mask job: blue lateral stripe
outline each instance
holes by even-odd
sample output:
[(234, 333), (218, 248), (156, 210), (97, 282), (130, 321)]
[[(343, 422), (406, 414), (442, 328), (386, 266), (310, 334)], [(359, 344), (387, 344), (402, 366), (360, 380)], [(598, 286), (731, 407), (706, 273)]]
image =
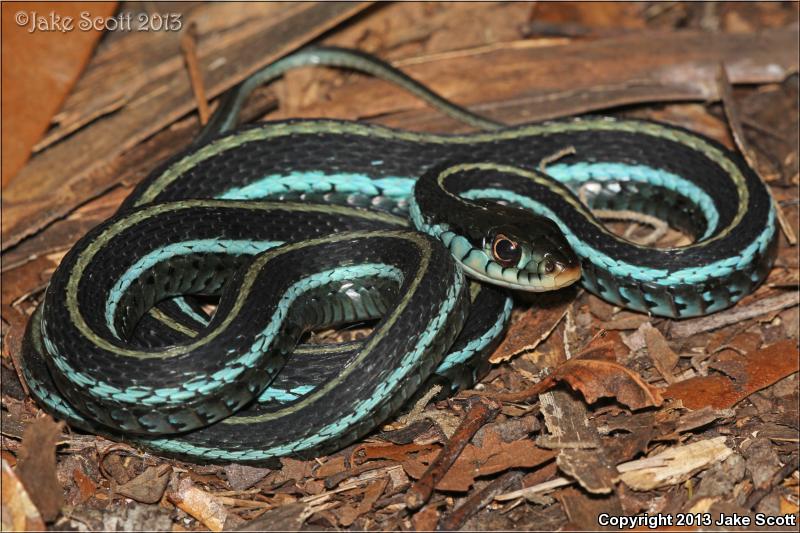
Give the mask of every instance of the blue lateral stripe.
[(178, 296), (173, 299), (173, 301), (179, 308), (185, 314), (193, 319), (197, 322), (205, 326), (209, 325), (210, 319), (207, 317), (199, 314), (191, 307), (183, 296)]
[(546, 173), (561, 183), (595, 181), (600, 182), (616, 180), (620, 180), (647, 183), (653, 186), (658, 186), (677, 193), (687, 198), (700, 208), (706, 220), (707, 226), (706, 232), (702, 238), (707, 238), (716, 230), (719, 223), (719, 214), (711, 197), (703, 190), (690, 181), (678, 175), (664, 170), (641, 165), (604, 162), (598, 163), (581, 162), (572, 164), (556, 164), (547, 167)]
[[(217, 199), (248, 200), (268, 198), (291, 192), (327, 192), (334, 190), (344, 193), (356, 193), (368, 196), (384, 196), (397, 200), (407, 200), (412, 197), (415, 178), (395, 176), (374, 178), (364, 174), (352, 173), (329, 174), (322, 171), (305, 171), (286, 174), (271, 174), (245, 186), (232, 188), (218, 196)], [(701, 209), (707, 223), (705, 238), (715, 231), (719, 222), (719, 215), (714, 202), (707, 193), (688, 180), (671, 172), (643, 165), (609, 162), (579, 162), (570, 164), (560, 163), (547, 167), (547, 174), (561, 183), (574, 182), (623, 180), (663, 187), (687, 198)]]
[(775, 231), (775, 210), (770, 209), (766, 227), (756, 239), (737, 253), (732, 250), (730, 256), (706, 265), (687, 268), (671, 272), (663, 269), (654, 269), (628, 263), (612, 258), (578, 238), (564, 222), (547, 206), (528, 197), (500, 189), (476, 189), (465, 192), (463, 196), (470, 199), (485, 198), (498, 198), (521, 205), (553, 220), (558, 224), (576, 254), (615, 276), (624, 276), (645, 282), (652, 282), (669, 286), (680, 283), (694, 284), (705, 281), (711, 277), (724, 277), (736, 270), (744, 270), (755, 258), (755, 254), (765, 252)]
[(254, 182), (242, 187), (231, 188), (217, 197), (219, 199), (244, 200), (262, 199), (292, 192), (304, 193), (309, 192), (326, 193), (334, 190), (341, 193), (357, 193), (372, 197), (379, 196), (385, 196), (395, 199), (406, 199), (411, 195), (415, 180), (407, 177), (395, 177), (373, 178), (364, 174), (349, 173), (329, 174), (322, 171), (307, 171), (305, 172), (293, 172), (287, 175), (274, 174), (266, 176)]
[(355, 405), (352, 412), (320, 429), (316, 435), (306, 437), (299, 440), (265, 449), (253, 449), (232, 451), (220, 450), (162, 438), (148, 441), (148, 444), (163, 450), (178, 453), (190, 453), (208, 457), (233, 460), (254, 460), (284, 455), (310, 448), (340, 434), (351, 425), (365, 417), (389, 392), (395, 388), (402, 378), (426, 350), (453, 309), (464, 282), (463, 276), (459, 271), (449, 288), (446, 299), (435, 318), (428, 324), (414, 349), (405, 354), (399, 366), (374, 390), (372, 395)]
[(257, 401), (264, 403), (275, 401), (285, 403), (296, 400), (298, 398), (307, 394), (317, 387), (310, 385), (302, 385), (291, 389), (283, 389), (271, 387), (268, 387), (262, 392)]
[(435, 374), (443, 374), (455, 366), (466, 362), (477, 352), (483, 349), (499, 336), (505, 327), (511, 315), (513, 304), (513, 298), (507, 296), (503, 309), (492, 327), (479, 337), (473, 339), (469, 342), (459, 351), (450, 353), (446, 357), (435, 370)]
[(126, 271), (117, 281), (109, 293), (105, 307), (106, 324), (114, 336), (119, 337), (114, 324), (114, 317), (121, 298), (130, 285), (144, 272), (157, 264), (175, 257), (197, 253), (207, 254), (216, 253), (224, 253), (232, 255), (253, 255), (282, 244), (280, 241), (225, 240), (213, 239), (201, 239), (170, 244), (151, 251), (131, 266)]
[[(392, 280), (402, 284), (403, 272), (395, 266), (378, 263), (343, 266), (313, 274), (296, 282), (290, 286), (282, 297), (268, 324), (262, 332), (256, 335), (253, 343), (246, 353), (228, 362), (226, 367), (212, 375), (210, 380), (200, 381), (204, 375), (194, 377), (187, 375), (187, 382), (192, 382), (192, 389), (208, 394), (226, 383), (230, 383), (247, 368), (252, 367), (265, 353), (278, 332), (293, 302), (305, 292), (327, 284), (347, 280), (376, 277)], [(58, 352), (55, 345), (50, 342), (46, 333), (47, 323), (42, 321), (43, 340), (47, 351), (54, 363), (69, 380), (87, 389), (94, 397), (109, 398), (125, 402), (136, 402), (148, 405), (156, 405), (164, 403), (179, 403), (183, 401), (184, 391), (175, 388), (157, 389), (147, 389), (152, 395), (142, 398), (140, 394), (142, 387), (121, 390), (87, 375), (72, 367)]]

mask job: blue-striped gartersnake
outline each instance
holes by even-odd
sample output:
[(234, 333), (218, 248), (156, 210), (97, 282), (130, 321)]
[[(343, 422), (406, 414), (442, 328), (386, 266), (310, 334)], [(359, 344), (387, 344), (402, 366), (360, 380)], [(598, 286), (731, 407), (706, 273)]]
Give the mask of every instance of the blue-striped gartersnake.
[[(115, 216), (91, 231), (64, 257), (30, 323), (25, 340), (23, 372), (33, 394), (47, 410), (79, 427), (132, 440), (157, 452), (205, 460), (261, 462), (285, 455), (311, 456), (341, 447), (373, 430), (427, 383), (444, 380), (452, 390), (470, 385), (485, 367), (485, 355), (498, 341), (510, 316), (511, 302), (504, 288), (533, 291), (557, 289), (580, 279), (585, 288), (612, 303), (656, 315), (678, 318), (702, 315), (728, 307), (759, 285), (772, 265), (776, 243), (775, 215), (766, 187), (737, 155), (699, 134), (647, 121), (592, 117), (504, 127), (448, 102), (376, 58), (345, 49), (303, 49), (269, 66), (229, 93), (196, 143), (161, 166), (137, 187)], [(288, 120), (235, 128), (236, 118), (245, 96), (255, 87), (295, 67), (314, 63), (362, 70), (403, 86), (451, 115), (483, 131), (460, 135), (436, 135), (335, 120)], [(659, 217), (696, 238), (692, 245), (670, 249), (644, 248), (613, 234), (595, 219), (589, 208), (633, 210)], [(331, 345), (297, 345), (311, 329), (364, 320), (375, 320), (373, 332), (363, 341)], [(208, 317), (196, 297), (219, 297), (216, 311)], [(538, 171), (539, 162), (568, 147), (574, 152)], [(588, 193), (586, 206), (574, 194), (581, 186)], [(467, 283), (463, 273), (484, 283)]]

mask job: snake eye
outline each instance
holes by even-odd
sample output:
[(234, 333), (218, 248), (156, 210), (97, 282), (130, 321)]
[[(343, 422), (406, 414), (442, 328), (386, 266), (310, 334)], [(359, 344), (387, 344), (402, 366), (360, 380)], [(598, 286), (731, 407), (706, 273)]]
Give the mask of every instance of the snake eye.
[(518, 264), (522, 254), (521, 248), (517, 242), (512, 240), (503, 234), (499, 234), (495, 236), (492, 245), (492, 251), (493, 259), (503, 267), (510, 267)]

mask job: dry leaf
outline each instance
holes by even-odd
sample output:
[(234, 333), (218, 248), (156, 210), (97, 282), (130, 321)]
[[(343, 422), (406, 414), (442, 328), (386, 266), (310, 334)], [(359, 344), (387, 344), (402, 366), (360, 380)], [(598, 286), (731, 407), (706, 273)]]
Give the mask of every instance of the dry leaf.
[(583, 394), (587, 402), (591, 404), (603, 397), (614, 397), (616, 400), (634, 410), (654, 406), (660, 406), (663, 400), (659, 391), (649, 385), (635, 372), (617, 363), (608, 361), (588, 359), (574, 359), (567, 362), (556, 370), (552, 375), (555, 380), (566, 381), (573, 389), (578, 390)]
[(675, 379), (672, 372), (677, 364), (679, 359), (678, 355), (673, 352), (666, 340), (660, 331), (653, 327), (651, 323), (647, 322), (641, 325), (639, 329), (642, 330), (647, 347), (648, 353), (655, 367), (667, 383), (674, 383)]
[(502, 342), (488, 360), (493, 364), (497, 364), (510, 359), (522, 352), (533, 350), (548, 337), (565, 315), (571, 302), (567, 300), (552, 307), (545, 308), (533, 307), (526, 311), (524, 315), (510, 326)]
[(228, 483), (233, 490), (244, 490), (248, 489), (260, 481), (270, 473), (270, 469), (254, 467), (240, 464), (225, 465), (224, 469)]
[(347, 470), (347, 467), (345, 463), (346, 458), (342, 455), (340, 455), (329, 459), (318, 467), (314, 472), (314, 476), (319, 479), (323, 479), (343, 472)]
[(412, 519), (415, 531), (431, 531), (435, 530), (439, 520), (439, 511), (437, 505), (427, 505), (414, 515)]
[(112, 491), (123, 496), (130, 498), (141, 503), (151, 504), (160, 501), (170, 481), (170, 476), (173, 468), (169, 465), (161, 465), (159, 466), (152, 466), (148, 468), (142, 473), (126, 483), (121, 485), (112, 482)]
[[(569, 530), (593, 531), (599, 529), (598, 516), (602, 513), (619, 516), (624, 514), (620, 501), (616, 494), (611, 494), (605, 497), (590, 496), (573, 487), (566, 487), (553, 496), (561, 502), (570, 523), (562, 529)], [(603, 530), (620, 530), (617, 528), (607, 527)]]
[(503, 402), (523, 402), (550, 390), (560, 381), (566, 381), (573, 389), (581, 391), (588, 403), (593, 403), (602, 397), (614, 397), (619, 402), (634, 410), (652, 406), (659, 406), (664, 401), (659, 390), (649, 385), (635, 372), (617, 363), (605, 360), (585, 359), (574, 358), (565, 362), (544, 379), (528, 389), (512, 393), (481, 393), (481, 395)]
[[(555, 457), (555, 452), (537, 447), (531, 439), (524, 439), (508, 443), (503, 442), (499, 434), (493, 430), (484, 435), (482, 447), (478, 447), (472, 444), (468, 444), (448, 472), (436, 486), (436, 490), (457, 491), (468, 491), (474, 482), (475, 478), (489, 475), (513, 468), (531, 468), (541, 464)], [(418, 480), (427, 468), (427, 464), (437, 456), (438, 451), (418, 458), (409, 460), (403, 463), (403, 467), (410, 477)]]
[(77, 22), (84, 13), (92, 18), (112, 16), (118, 2), (67, 2), (52, 5), (46, 11), (35, 3), (6, 3), (2, 8), (4, 19), (10, 21), (21, 12), (26, 18), (3, 25), (4, 33), (3, 44), (8, 50), (3, 63), (3, 77), (14, 82), (6, 84), (4, 93), (3, 123), (13, 135), (4, 136), (2, 146), (3, 156), (2, 175), (2, 186), (6, 185), (27, 160), (32, 148), (41, 138), (51, 124), (52, 117), (58, 110), (74, 82), (80, 75), (96, 44), (103, 34), (102, 28), (77, 31), (56, 31), (59, 26), (50, 26), (51, 31), (30, 31), (35, 17), (56, 17), (63, 21), (67, 17)]
[(41, 531), (46, 529), (41, 516), (26, 490), (5, 459), (2, 459), (2, 514), (2, 531)]
[(302, 527), (305, 520), (315, 512), (321, 511), (327, 508), (334, 504), (329, 503), (320, 505), (315, 507), (308, 503), (299, 503), (289, 503), (268, 511), (256, 519), (246, 523), (237, 530), (242, 531), (297, 531)]
[(315, 463), (312, 461), (304, 461), (288, 458), (281, 458), (280, 461), (283, 466), (281, 473), (285, 479), (301, 480), (312, 476), (312, 469)]
[(798, 371), (798, 349), (795, 341), (787, 340), (772, 345), (750, 354), (743, 361), (743, 373), (747, 378), (738, 382), (724, 376), (710, 376), (693, 378), (670, 385), (663, 393), (666, 398), (680, 399), (685, 407), (693, 410), (708, 406), (717, 409), (724, 409), (732, 407), (748, 396)]
[(369, 512), (376, 501), (383, 493), (388, 483), (388, 478), (384, 476), (369, 484), (364, 492), (364, 495), (357, 507), (348, 507), (348, 512), (340, 514), (340, 524), (345, 527), (349, 527), (358, 517)]
[(64, 424), (56, 422), (47, 415), (34, 420), (24, 431), (16, 468), (16, 473), (45, 521), (50, 522), (57, 518), (64, 501), (64, 495), (56, 474), (56, 444), (61, 435)]
[(603, 323), (603, 327), (608, 330), (635, 330), (643, 323), (648, 321), (649, 319), (646, 315), (624, 311), (622, 311), (616, 315), (614, 319), (608, 322)]
[(616, 331), (608, 331), (602, 330), (587, 342), (584, 346), (572, 359), (589, 359), (613, 361), (618, 361), (628, 353), (628, 351), (623, 342), (620, 334)]
[[(367, 443), (357, 447), (353, 452), (353, 457), (360, 463), (375, 459), (387, 459), (401, 462), (407, 459), (410, 454), (422, 452), (429, 452), (436, 448), (440, 448), (433, 443), (427, 444), (418, 444), (412, 443), (403, 445), (389, 444), (391, 445)], [(324, 477), (319, 474), (325, 464), (317, 470), (317, 477)]]
[(84, 502), (93, 496), (96, 492), (97, 487), (94, 481), (90, 477), (85, 474), (81, 468), (75, 468), (73, 471), (73, 479), (79, 493), (78, 503)]

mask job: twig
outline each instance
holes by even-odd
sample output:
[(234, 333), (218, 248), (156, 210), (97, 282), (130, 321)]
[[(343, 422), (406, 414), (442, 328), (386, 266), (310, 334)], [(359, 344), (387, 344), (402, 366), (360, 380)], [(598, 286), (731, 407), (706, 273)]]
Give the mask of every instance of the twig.
[(224, 505), (242, 508), (267, 508), (267, 509), (275, 507), (275, 504), (270, 502), (265, 502), (254, 500), (249, 500), (224, 496), (213, 493), (209, 493), (220, 501)]
[(180, 44), (188, 70), (191, 85), (197, 105), (200, 123), (204, 126), (208, 121), (210, 116), (210, 112), (204, 86), (197, 59), (197, 50), (196, 46), (197, 38), (197, 28), (196, 24), (193, 20), (188, 26), (181, 38)]
[(554, 489), (574, 483), (574, 480), (562, 477), (559, 477), (552, 480), (548, 481), (529, 487), (496, 496), (495, 499), (499, 501), (506, 501), (515, 499), (542, 492), (547, 492)]
[(694, 319), (672, 324), (670, 331), (673, 338), (688, 338), (698, 333), (714, 330), (732, 324), (777, 311), (800, 304), (800, 296), (797, 292), (793, 291), (781, 295), (756, 301), (745, 307), (740, 307), (705, 317)]
[(520, 391), (507, 393), (482, 392), (478, 390), (475, 394), (495, 401), (507, 403), (517, 403), (527, 401), (552, 388), (554, 384), (554, 379), (551, 374), (540, 381), (540, 382), (526, 389)]
[(494, 480), (481, 490), (470, 497), (461, 505), (456, 509), (441, 519), (436, 530), (452, 531), (459, 530), (469, 518), (488, 505), (498, 494), (519, 481), (522, 477), (522, 473), (518, 471), (510, 471)]
[(18, 306), (33, 296), (47, 289), (48, 283), (44, 283), (36, 286), (15, 299), (11, 302), (11, 306), (16, 309)]
[(448, 471), (468, 443), (477, 431), (496, 416), (499, 412), (501, 407), (498, 403), (478, 397), (472, 397), (467, 401), (470, 407), (461, 423), (452, 436), (445, 444), (441, 452), (421, 477), (412, 485), (406, 496), (406, 504), (409, 509), (414, 510), (419, 509), (429, 500), (435, 487)]

